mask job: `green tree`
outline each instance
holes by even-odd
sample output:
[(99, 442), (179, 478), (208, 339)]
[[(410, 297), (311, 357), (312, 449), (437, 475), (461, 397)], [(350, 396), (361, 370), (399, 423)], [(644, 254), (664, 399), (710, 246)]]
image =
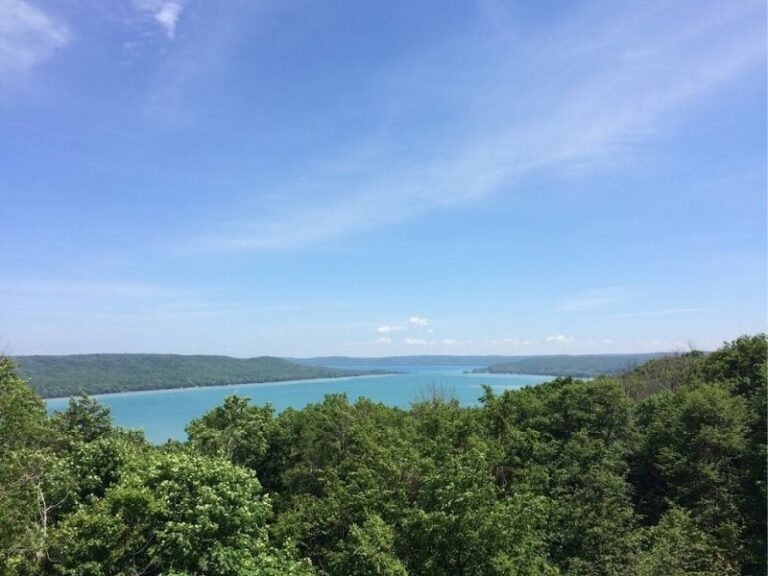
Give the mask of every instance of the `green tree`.
[(708, 384), (684, 388), (650, 397), (637, 407), (637, 415), (641, 438), (637, 453), (634, 474), (638, 488), (640, 509), (651, 523), (655, 523), (672, 504), (689, 510), (696, 522), (708, 533), (714, 536), (721, 548), (737, 555), (740, 546), (742, 520), (739, 510), (740, 474), (738, 466), (745, 449), (745, 428), (747, 416), (744, 399), (730, 395), (726, 389), (716, 385)]
[(196, 450), (203, 454), (222, 457), (234, 463), (259, 471), (268, 448), (270, 430), (273, 425), (273, 408), (268, 404), (262, 407), (250, 405), (248, 398), (230, 396), (225, 399), (224, 404), (213, 409), (203, 416), (193, 420), (186, 428), (190, 443)]
[(8, 358), (0, 357), (0, 574), (25, 574), (33, 572), (44, 557), (47, 543), (47, 536), (56, 510), (66, 496), (67, 485), (65, 468), (47, 447), (48, 433), (44, 403), (32, 390), (25, 381), (16, 375), (14, 365)]
[(558, 378), (550, 382), (525, 389), (508, 391), (497, 397), (487, 387), (483, 399), (483, 419), (488, 435), (493, 440), (496, 475), (505, 493), (514, 494), (524, 488), (549, 500), (546, 538), (549, 543), (549, 556), (565, 573), (596, 575), (622, 574), (633, 547), (632, 535), (637, 523), (632, 504), (632, 487), (627, 480), (628, 468), (626, 463), (633, 435), (629, 405), (617, 381), (602, 379), (586, 382), (567, 378)]
[(269, 499), (260, 495), (261, 487), (252, 474), (222, 460), (179, 453), (156, 452), (135, 462), (101, 498), (92, 498), (63, 520), (56, 529), (50, 554), (52, 571), (69, 576), (127, 576), (161, 574), (205, 574), (209, 576), (276, 576), (286, 574), (311, 574), (310, 565), (294, 560), (289, 550), (270, 547), (267, 535), (267, 523), (271, 513)]
[(378, 515), (372, 515), (364, 521), (362, 525), (354, 524), (350, 527), (349, 536), (339, 546), (337, 551), (332, 551), (329, 555), (328, 571), (333, 574), (349, 576), (409, 576), (403, 565), (396, 555), (394, 546), (395, 534), (392, 528)]
[(752, 336), (743, 336), (730, 343), (726, 344), (707, 358), (704, 368), (704, 373), (707, 380), (726, 387), (734, 394), (744, 399), (746, 406), (746, 444), (743, 456), (736, 466), (741, 474), (740, 506), (745, 525), (742, 536), (744, 546), (743, 569), (746, 574), (764, 574), (768, 572), (766, 564), (766, 550), (768, 546), (766, 539), (766, 517), (768, 517), (766, 485), (768, 456), (766, 445), (768, 430), (766, 419), (768, 400), (768, 338), (765, 333)]
[(405, 412), (366, 400), (350, 404), (344, 396), (330, 394), (320, 403), (308, 406), (301, 411), (287, 410), (278, 417), (271, 439), (265, 472), (279, 514), (274, 531), (280, 540), (288, 539), (296, 542), (301, 552), (311, 558), (314, 564), (327, 573), (329, 566), (343, 563), (339, 556), (350, 551), (343, 546), (355, 524), (360, 530), (370, 518), (377, 515), (390, 525), (394, 524), (404, 508), (403, 485), (407, 485), (414, 456), (414, 444), (410, 438), (411, 425)]
[(51, 419), (52, 430), (58, 442), (90, 442), (113, 433), (113, 426), (109, 407), (102, 405), (95, 399), (86, 394), (82, 394), (78, 397), (70, 398), (66, 410), (55, 412)]
[(46, 414), (45, 405), (41, 398), (33, 391), (25, 381), (16, 374), (14, 363), (8, 357), (0, 356), (0, 455), (7, 455), (16, 450), (42, 446), (46, 436)]
[(415, 442), (421, 454), (416, 467), (411, 472), (416, 478), (407, 494), (408, 507), (400, 523), (402, 527), (398, 539), (398, 548), (409, 572), (415, 575), (447, 575), (555, 574), (556, 570), (547, 557), (546, 526), (549, 508), (548, 499), (528, 492), (523, 485), (513, 494), (505, 494), (497, 483), (494, 464), (495, 452), (483, 431), (479, 409), (461, 409), (457, 403), (436, 400), (415, 405), (412, 415), (417, 421)]
[(701, 530), (687, 511), (672, 507), (664, 514), (658, 524), (644, 531), (642, 548), (633, 558), (632, 564), (627, 572), (628, 576), (736, 576), (739, 572), (726, 559), (712, 537)]

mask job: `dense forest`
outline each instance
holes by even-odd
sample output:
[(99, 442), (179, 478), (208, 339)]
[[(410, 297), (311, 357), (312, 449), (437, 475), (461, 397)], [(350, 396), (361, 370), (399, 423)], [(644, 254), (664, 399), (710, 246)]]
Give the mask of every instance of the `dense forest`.
[(538, 374), (554, 376), (568, 376), (582, 378), (590, 378), (605, 375), (615, 375), (622, 374), (641, 364), (666, 355), (662, 353), (652, 353), (648, 354), (610, 354), (588, 355), (557, 355), (522, 357), (492, 364), (485, 368), (475, 369), (474, 373)]
[(102, 576), (173, 575), (463, 576), (540, 575), (606, 576), (761, 575), (766, 574), (766, 335), (739, 338), (711, 354), (691, 353), (656, 359), (621, 375), (584, 381), (566, 378), (497, 395), (486, 387), (479, 406), (465, 407), (438, 395), (404, 410), (333, 395), (303, 409), (280, 412), (234, 396), (187, 426), (188, 442), (152, 446), (138, 433), (114, 427), (107, 409), (85, 396), (71, 400), (67, 410), (47, 417), (44, 402), (16, 372), (9, 358), (0, 361), (0, 574), (17, 575)]
[(84, 355), (46, 356), (23, 356), (15, 359), (21, 376), (43, 397), (66, 397), (83, 393), (94, 394), (189, 387), (222, 385), (355, 376), (370, 372), (301, 365), (276, 357), (261, 357), (242, 359), (223, 356), (202, 355), (146, 354), (90, 354)]

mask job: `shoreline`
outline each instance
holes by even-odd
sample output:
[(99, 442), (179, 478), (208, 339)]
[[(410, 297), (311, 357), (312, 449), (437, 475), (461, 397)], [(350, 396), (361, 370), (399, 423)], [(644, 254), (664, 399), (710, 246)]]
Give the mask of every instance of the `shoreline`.
[[(395, 375), (396, 373), (389, 374), (364, 374), (352, 376), (345, 376), (302, 379), (283, 380), (259, 382), (248, 382), (228, 384), (201, 385), (195, 386), (186, 386), (167, 388), (154, 388), (142, 390), (132, 390), (121, 392), (111, 392), (88, 394), (87, 395), (94, 398), (145, 394), (180, 391), (191, 391), (213, 389), (220, 389), (241, 386), (272, 386), (289, 385), (303, 383), (323, 382), (347, 380), (362, 378), (375, 378)], [(80, 394), (65, 396), (45, 397), (41, 398), (46, 402), (54, 400), (65, 400), (78, 397)]]
[[(262, 382), (248, 382), (233, 384), (226, 384), (191, 386), (168, 388), (157, 388), (142, 390), (133, 390), (122, 392), (112, 392), (91, 394), (87, 395), (93, 398), (140, 395), (181, 391), (191, 392), (212, 389), (219, 389), (232, 388), (240, 386), (257, 387), (271, 387), (310, 383), (316, 383), (343, 381), (365, 378), (378, 378), (402, 375), (409, 375), (418, 374), (418, 372), (394, 372), (381, 374), (366, 374), (351, 376), (328, 377), (290, 380), (282, 380)], [(534, 374), (474, 373), (464, 371), (461, 375), (480, 378), (485, 377), (504, 379), (502, 378), (519, 377), (556, 378), (550, 375)], [(79, 395), (43, 397), (44, 402), (66, 400), (80, 396)]]

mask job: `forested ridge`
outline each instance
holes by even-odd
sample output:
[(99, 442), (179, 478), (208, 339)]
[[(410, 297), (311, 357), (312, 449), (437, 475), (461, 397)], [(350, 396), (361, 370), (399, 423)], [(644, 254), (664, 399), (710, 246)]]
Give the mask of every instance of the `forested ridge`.
[(18, 366), (19, 373), (42, 397), (66, 397), (83, 393), (94, 394), (204, 386), (209, 386), (355, 376), (372, 372), (302, 365), (275, 357), (237, 358), (209, 355), (143, 354), (85, 354), (81, 355), (50, 355), (22, 356), (14, 359)]
[(471, 355), (424, 355), (379, 357), (375, 358), (341, 357), (288, 358), (293, 362), (305, 365), (347, 368), (384, 368), (388, 369), (413, 366), (463, 366), (474, 369), (475, 373), (502, 373), (584, 377), (621, 373), (649, 360), (667, 355), (665, 352), (652, 353), (563, 355), (493, 356)]
[(499, 356), (414, 356), (375, 358), (332, 357), (301, 359), (285, 359), (274, 357), (237, 358), (211, 355), (134, 354), (31, 355), (14, 358), (20, 375), (44, 398), (74, 396), (82, 393), (96, 394), (151, 390), (340, 377), (396, 372), (402, 366), (424, 365), (465, 366), (469, 367), (486, 366), (475, 372), (531, 374), (558, 376), (591, 377), (603, 374), (618, 374), (650, 359), (664, 356), (659, 353), (649, 354), (564, 355), (507, 357)]
[(589, 378), (604, 375), (616, 375), (624, 373), (639, 365), (654, 359), (669, 355), (662, 353), (650, 353), (646, 354), (608, 354), (586, 355), (555, 355), (522, 357), (491, 364), (485, 368), (475, 369), (474, 373), (523, 374), (538, 374), (554, 376), (569, 376), (581, 378)]
[(566, 378), (497, 395), (486, 387), (480, 406), (468, 407), (438, 396), (403, 409), (333, 395), (303, 409), (280, 412), (234, 396), (187, 426), (189, 440), (153, 447), (140, 434), (113, 426), (107, 409), (88, 397), (73, 398), (65, 411), (47, 417), (44, 402), (16, 372), (9, 358), (0, 360), (0, 574), (17, 575), (102, 576), (174, 575), (463, 576), (540, 575), (606, 576), (763, 575), (766, 571), (766, 335), (740, 338), (709, 354), (691, 353), (655, 359), (624, 374), (585, 381)]

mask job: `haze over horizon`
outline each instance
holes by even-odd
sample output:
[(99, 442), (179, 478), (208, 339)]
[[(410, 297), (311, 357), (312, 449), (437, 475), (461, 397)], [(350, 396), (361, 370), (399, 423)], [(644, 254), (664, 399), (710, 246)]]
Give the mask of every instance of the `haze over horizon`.
[(499, 2), (233, 2), (211, 4), (193, 0), (0, 0), (0, 214), (4, 249), (0, 251), (0, 349), (11, 355), (134, 352), (298, 357), (490, 354), (509, 355), (649, 352), (716, 348), (725, 340), (766, 330), (766, 5), (758, 1)]

